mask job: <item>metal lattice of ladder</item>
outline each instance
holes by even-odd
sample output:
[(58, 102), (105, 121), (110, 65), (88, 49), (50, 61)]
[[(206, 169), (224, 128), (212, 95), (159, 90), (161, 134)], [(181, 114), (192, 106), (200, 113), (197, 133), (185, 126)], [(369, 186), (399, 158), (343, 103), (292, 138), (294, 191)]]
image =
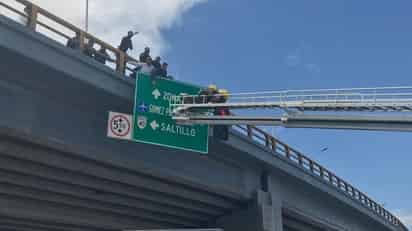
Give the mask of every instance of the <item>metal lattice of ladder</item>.
[[(412, 87), (387, 87), (381, 88), (334, 89), (314, 90), (272, 91), (231, 94), (227, 103), (207, 103), (207, 96), (191, 95), (181, 95), (170, 99), (170, 110), (174, 113), (174, 118), (178, 123), (187, 124), (232, 125), (255, 125), (278, 126), (293, 128), (310, 128), (343, 129), (399, 131), (412, 131)], [(231, 110), (238, 109), (260, 109), (264, 108), (277, 109), (287, 113), (282, 115), (266, 116), (243, 116), (235, 115), (217, 116), (210, 113), (213, 109), (224, 107)], [(342, 112), (350, 112), (350, 114), (342, 114)], [(370, 112), (367, 116), (364, 112)], [(390, 114), (387, 112), (395, 112)]]
[(342, 89), (304, 90), (268, 91), (230, 94), (228, 103), (208, 103), (204, 101), (205, 97), (194, 95), (188, 95), (173, 97), (170, 102), (171, 111), (177, 116), (197, 109), (213, 109), (219, 107), (226, 107), (230, 109), (269, 108), (276, 108), (284, 110), (287, 112), (293, 108), (301, 112), (310, 111), (373, 111), (412, 112), (412, 87), (386, 87), (382, 88), (364, 88)]

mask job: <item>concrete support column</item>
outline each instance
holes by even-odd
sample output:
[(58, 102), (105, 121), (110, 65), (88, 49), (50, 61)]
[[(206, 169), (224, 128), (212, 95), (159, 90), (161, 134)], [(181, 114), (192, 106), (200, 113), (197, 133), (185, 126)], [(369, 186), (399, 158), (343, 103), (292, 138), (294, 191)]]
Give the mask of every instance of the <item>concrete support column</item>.
[(232, 213), (218, 219), (212, 226), (221, 228), (227, 231), (283, 231), (282, 226), (282, 215), (281, 211), (280, 200), (272, 200), (271, 193), (260, 190), (258, 190), (255, 195), (255, 199), (242, 209), (238, 209)]
[(216, 227), (221, 228), (226, 231), (263, 231), (260, 227), (258, 216), (258, 210), (255, 202), (249, 203), (249, 205), (242, 209), (237, 209), (232, 213), (222, 217), (217, 220), (215, 224), (211, 225), (211, 227)]
[(281, 200), (277, 197), (273, 197), (270, 192), (266, 192), (259, 190), (257, 194), (257, 203), (259, 211), (259, 217), (261, 226), (263, 231), (283, 231), (282, 218), (282, 211)]
[(272, 173), (264, 171), (261, 177), (262, 190), (259, 190), (257, 194), (257, 199), (258, 205), (261, 210), (262, 228), (265, 231), (283, 231), (282, 204), (282, 196), (279, 190), (281, 185), (278, 179), (275, 179)]

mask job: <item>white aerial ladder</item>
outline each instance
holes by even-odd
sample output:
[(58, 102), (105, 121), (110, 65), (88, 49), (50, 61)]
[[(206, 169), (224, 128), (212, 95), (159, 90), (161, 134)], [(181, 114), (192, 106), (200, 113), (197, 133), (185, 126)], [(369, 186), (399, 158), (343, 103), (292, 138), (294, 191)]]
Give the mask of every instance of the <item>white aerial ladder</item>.
[[(343, 129), (378, 130), (412, 131), (412, 87), (385, 87), (381, 88), (326, 89), (322, 90), (295, 90), (254, 92), (230, 94), (227, 103), (207, 103), (204, 96), (194, 95), (183, 95), (170, 98), (170, 108), (176, 121), (183, 124), (237, 125), (270, 125), (297, 128), (320, 128)], [(270, 116), (243, 116), (239, 113), (223, 116), (215, 116), (211, 112), (218, 108), (227, 108), (231, 111), (246, 109), (272, 109)]]

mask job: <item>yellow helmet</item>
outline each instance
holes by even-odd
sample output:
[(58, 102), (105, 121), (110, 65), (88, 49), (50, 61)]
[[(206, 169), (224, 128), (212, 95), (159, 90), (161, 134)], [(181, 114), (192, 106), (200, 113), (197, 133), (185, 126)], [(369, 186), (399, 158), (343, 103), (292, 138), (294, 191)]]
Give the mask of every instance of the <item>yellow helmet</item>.
[(219, 89), (218, 93), (220, 94), (218, 95), (222, 95), (226, 100), (229, 98), (229, 91), (225, 89)]
[(212, 84), (208, 86), (208, 89), (216, 91), (217, 90), (217, 86), (213, 84)]

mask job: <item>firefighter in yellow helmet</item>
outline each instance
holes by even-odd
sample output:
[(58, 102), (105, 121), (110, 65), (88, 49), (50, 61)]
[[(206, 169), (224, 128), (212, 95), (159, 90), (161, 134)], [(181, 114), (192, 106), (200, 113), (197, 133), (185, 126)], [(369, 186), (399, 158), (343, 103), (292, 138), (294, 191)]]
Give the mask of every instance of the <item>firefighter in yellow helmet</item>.
[(208, 90), (213, 91), (217, 91), (217, 86), (215, 84), (211, 84), (208, 86)]
[(229, 91), (225, 89), (219, 89), (218, 93), (221, 97), (222, 98), (221, 100), (225, 102), (228, 100), (229, 96)]
[[(230, 95), (228, 90), (224, 89), (219, 89), (218, 92), (218, 94), (216, 94), (213, 100), (213, 103), (226, 103), (228, 100)], [(230, 113), (229, 108), (225, 107), (217, 107), (214, 114), (217, 115), (225, 116), (226, 115), (230, 115)]]
[(208, 103), (212, 101), (213, 97), (217, 94), (218, 94), (217, 86), (215, 84), (211, 84), (206, 88), (200, 91), (198, 95), (200, 96), (198, 97), (197, 98), (196, 103), (200, 103), (198, 104), (204, 103)]
[[(214, 98), (213, 103), (217, 104), (214, 111), (214, 115), (217, 116), (230, 116), (231, 114), (228, 107), (223, 106), (219, 106), (219, 104), (223, 104), (227, 102), (229, 98), (230, 94), (228, 93), (230, 92), (225, 89), (220, 89), (217, 94)], [(229, 127), (231, 126), (223, 125), (216, 125), (213, 127), (213, 131), (214, 137), (215, 137), (222, 140), (228, 140), (229, 136)]]

